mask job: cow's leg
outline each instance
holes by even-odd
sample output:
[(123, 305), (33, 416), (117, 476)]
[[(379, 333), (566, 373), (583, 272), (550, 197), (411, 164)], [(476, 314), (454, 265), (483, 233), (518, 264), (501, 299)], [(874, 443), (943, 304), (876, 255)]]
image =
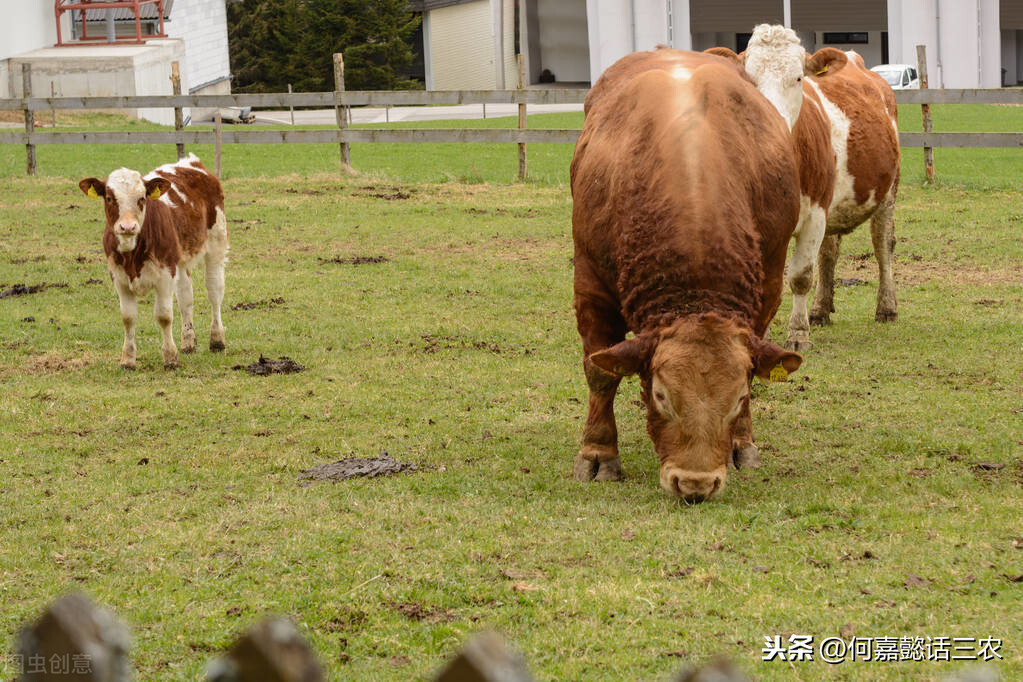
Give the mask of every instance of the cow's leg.
[(814, 302), (810, 314), (810, 324), (820, 326), (831, 324), (830, 313), (835, 312), (834, 303), (834, 275), (840, 247), (841, 235), (827, 235), (822, 242), (818, 254), (818, 282)]
[(155, 287), (154, 316), (160, 328), (162, 339), (162, 352), (165, 369), (176, 368), (178, 363), (178, 352), (173, 339), (172, 327), (173, 315), (173, 300), (174, 284), (173, 279), (168, 274), (159, 278)]
[(606, 372), (593, 364), (589, 359), (590, 355), (625, 339), (625, 325), (618, 312), (596, 307), (590, 301), (577, 297), (576, 306), (578, 328), (583, 341), (584, 357), (583, 367), (589, 389), (588, 412), (582, 436), (581, 446), (574, 463), (574, 477), (580, 481), (597, 480), (619, 480), (623, 476), (617, 445), (617, 431), (613, 407), (614, 400), (621, 377)]
[(788, 327), (787, 348), (798, 351), (811, 349), (812, 344), (809, 338), (809, 320), (807, 312), (807, 296), (813, 283), (813, 265), (826, 230), (826, 214), (824, 208), (811, 204), (803, 213), (797, 230), (794, 234), (795, 242), (792, 258), (789, 264), (789, 285), (793, 295), (793, 305)]
[(225, 215), (221, 209), (217, 207), (215, 223), (208, 236), (207, 250), (205, 256), (205, 278), (208, 298), (211, 304), (210, 350), (215, 352), (225, 350), (225, 331), (221, 317), (221, 307), (224, 295), (225, 285), (224, 267), (226, 262), (228, 250), (228, 238)]
[(873, 215), (870, 227), (873, 247), (879, 270), (879, 284), (875, 320), (879, 322), (895, 321), (897, 317), (897, 304), (893, 273), (894, 248), (895, 244), (894, 223), (894, 196), (891, 192), (884, 202)]
[(135, 293), (128, 287), (119, 283), (115, 279), (115, 288), (118, 294), (121, 314), (124, 330), (124, 337), (120, 362), (121, 367), (132, 370), (136, 368), (136, 348), (135, 333), (138, 315), (137, 300)]
[(181, 351), (185, 353), (193, 353), (196, 347), (196, 337), (193, 318), (194, 299), (192, 278), (190, 272), (184, 268), (179, 268), (176, 280), (176, 288), (178, 304), (181, 316)]

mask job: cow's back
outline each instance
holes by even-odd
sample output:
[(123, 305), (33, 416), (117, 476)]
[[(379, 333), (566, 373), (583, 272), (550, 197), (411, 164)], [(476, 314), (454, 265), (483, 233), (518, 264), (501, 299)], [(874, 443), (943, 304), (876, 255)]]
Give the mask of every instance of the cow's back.
[(582, 283), (583, 289), (604, 289), (608, 297), (615, 297), (628, 327), (635, 331), (659, 323), (664, 315), (713, 309), (743, 318), (761, 335), (779, 305), (786, 245), (798, 215), (798, 183), (790, 139), (783, 121), (737, 66), (717, 56), (663, 49), (628, 56), (607, 70), (588, 96), (586, 120), (572, 163), (573, 222), (578, 292), (581, 275), (597, 281)]
[(170, 211), (166, 212), (171, 218), (181, 247), (182, 261), (194, 260), (205, 249), (208, 233), (216, 224), (218, 208), (222, 215), (224, 208), (224, 194), (219, 180), (203, 166), (197, 157), (191, 156), (176, 163), (162, 166), (149, 173), (147, 177), (160, 176), (171, 182), (170, 190), (157, 200)]
[[(838, 177), (828, 219), (828, 233), (852, 230), (871, 214), (897, 186), (900, 156), (897, 126), (897, 107), (893, 91), (880, 76), (868, 70), (859, 55), (848, 52), (849, 60), (845, 67), (830, 76), (814, 82), (830, 107), (838, 108), (838, 116), (833, 109), (829, 113), (832, 119), (833, 137), (838, 157)], [(847, 126), (844, 151), (840, 140)]]

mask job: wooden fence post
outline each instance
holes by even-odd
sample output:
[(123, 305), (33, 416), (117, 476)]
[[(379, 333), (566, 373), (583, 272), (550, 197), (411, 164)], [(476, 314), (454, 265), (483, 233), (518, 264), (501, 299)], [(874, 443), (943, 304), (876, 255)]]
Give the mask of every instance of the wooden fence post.
[[(51, 103), (51, 123), (53, 128), (56, 128), (57, 124), (56, 112)], [(51, 99), (56, 97), (55, 85), (52, 80), (50, 83), (51, 87)]]
[[(336, 52), (333, 56), (335, 87), (335, 107), (338, 127), (343, 133), (348, 124), (348, 108), (341, 105), (342, 99), (342, 94), (345, 90), (344, 77), (344, 70), (343, 55)], [(342, 173), (347, 173), (351, 171), (350, 162), (350, 151), (349, 144), (345, 142), (340, 142), (341, 167)]]
[[(919, 80), (921, 89), (928, 89), (928, 77), (927, 72), (926, 49), (926, 45), (916, 45)], [(933, 155), (933, 149), (925, 145), (924, 150), (925, 173), (927, 184), (934, 184), (935, 180), (935, 173)], [(932, 132), (932, 123), (930, 107), (930, 103), (923, 103), (921, 107), (923, 122), (923, 130), (924, 134)]]
[[(518, 146), (519, 180), (525, 180), (527, 176), (527, 166), (526, 143), (520, 142)], [(520, 96), (524, 95), (523, 91), (525, 78), (524, 71), (524, 58), (522, 54), (517, 54), (518, 87)], [(518, 104), (518, 128), (523, 131), (526, 128), (527, 116), (526, 104), (524, 100)]]
[(222, 178), (222, 114), (218, 107), (215, 114), (215, 172), (218, 179)]
[[(171, 65), (172, 73), (171, 77), (173, 93), (176, 96), (181, 94), (181, 84), (179, 68), (179, 62), (173, 61)], [(174, 124), (176, 132), (181, 132), (183, 128), (183, 113), (181, 107), (174, 107)], [(178, 160), (185, 157), (185, 144), (180, 142), (176, 144)]]
[(484, 632), (469, 641), (435, 678), (433, 682), (531, 682), (532, 678), (522, 657), (508, 647), (503, 638), (494, 633)]
[[(32, 94), (31, 81), (31, 65), (25, 62), (22, 66), (23, 95), (26, 100), (30, 98)], [(26, 143), (27, 165), (27, 174), (34, 175), (36, 171), (36, 150), (34, 144)], [(24, 113), (26, 134), (32, 135), (34, 131), (34, 112), (26, 101)]]
[[(290, 97), (289, 100), (289, 104), (290, 122), (293, 127), (295, 125), (294, 112), (294, 106), (290, 102)], [(288, 94), (291, 95), (292, 93), (292, 85), (290, 82), (288, 85)]]
[(323, 682), (325, 675), (319, 662), (292, 622), (284, 619), (270, 619), (257, 624), (236, 641), (226, 655), (212, 662), (207, 668), (206, 679), (211, 682)]

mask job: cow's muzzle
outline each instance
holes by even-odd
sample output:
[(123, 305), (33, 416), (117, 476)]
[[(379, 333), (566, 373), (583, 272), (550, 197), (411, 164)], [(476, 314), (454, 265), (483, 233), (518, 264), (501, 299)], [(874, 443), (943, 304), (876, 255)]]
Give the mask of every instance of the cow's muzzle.
[(687, 471), (669, 464), (662, 467), (660, 473), (660, 484), (668, 493), (689, 503), (698, 503), (707, 500), (725, 488), (726, 471), (724, 467), (711, 472)]

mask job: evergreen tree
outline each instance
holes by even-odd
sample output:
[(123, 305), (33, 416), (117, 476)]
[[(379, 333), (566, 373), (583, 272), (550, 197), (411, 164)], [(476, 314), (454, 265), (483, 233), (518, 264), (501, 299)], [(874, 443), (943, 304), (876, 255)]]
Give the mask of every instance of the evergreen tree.
[(411, 40), (421, 20), (412, 13), (407, 0), (245, 0), (228, 4), (229, 40), (236, 92), (284, 92), (290, 82), (296, 91), (331, 91), (334, 87), (332, 54), (340, 51), (344, 56), (346, 89), (355, 90), (417, 88), (420, 84), (405, 79), (399, 74), (415, 60)]

